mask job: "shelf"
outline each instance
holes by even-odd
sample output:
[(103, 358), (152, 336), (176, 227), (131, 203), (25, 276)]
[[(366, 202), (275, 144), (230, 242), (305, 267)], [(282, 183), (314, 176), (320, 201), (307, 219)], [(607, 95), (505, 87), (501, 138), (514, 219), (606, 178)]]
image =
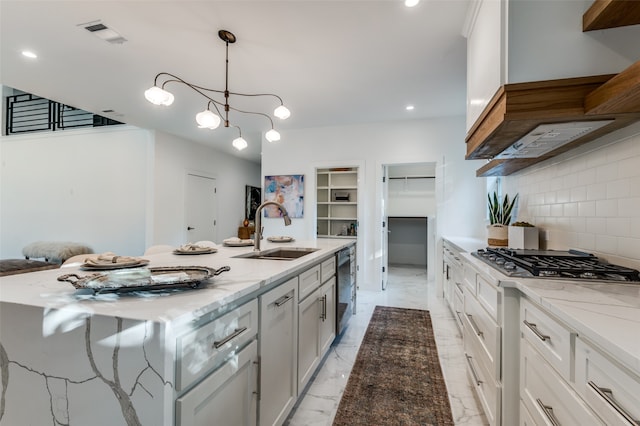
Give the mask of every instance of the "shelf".
[(636, 0), (596, 0), (591, 6), (583, 15), (583, 32), (604, 29), (640, 24), (640, 2)]

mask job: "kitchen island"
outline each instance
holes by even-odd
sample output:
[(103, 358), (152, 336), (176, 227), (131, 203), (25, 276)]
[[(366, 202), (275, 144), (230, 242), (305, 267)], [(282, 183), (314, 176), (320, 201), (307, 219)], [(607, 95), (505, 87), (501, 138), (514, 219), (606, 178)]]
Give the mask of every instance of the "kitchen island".
[[(219, 413), (222, 422), (233, 418), (233, 410), (246, 411), (246, 419), (255, 424), (259, 403), (258, 391), (260, 368), (256, 367), (259, 339), (258, 304), (273, 290), (289, 285), (296, 296), (298, 278), (331, 264), (337, 251), (355, 242), (342, 239), (319, 239), (313, 241), (286, 243), (265, 243), (264, 249), (287, 246), (315, 248), (319, 250), (293, 260), (261, 260), (234, 257), (252, 251), (252, 247), (218, 247), (218, 253), (202, 255), (178, 255), (163, 253), (144, 256), (150, 267), (182, 266), (231, 267), (229, 271), (208, 280), (195, 289), (123, 294), (90, 294), (76, 290), (71, 284), (57, 281), (57, 277), (66, 273), (91, 274), (74, 267), (3, 277), (0, 286), (0, 362), (2, 385), (0, 397), (0, 425), (55, 424), (80, 425), (186, 425), (188, 418), (196, 418), (203, 405), (194, 404), (204, 388), (214, 386), (217, 380), (231, 384), (231, 377), (242, 377), (237, 386), (221, 394), (244, 395), (244, 398), (220, 402), (228, 409)], [(275, 300), (278, 307), (288, 299)]]

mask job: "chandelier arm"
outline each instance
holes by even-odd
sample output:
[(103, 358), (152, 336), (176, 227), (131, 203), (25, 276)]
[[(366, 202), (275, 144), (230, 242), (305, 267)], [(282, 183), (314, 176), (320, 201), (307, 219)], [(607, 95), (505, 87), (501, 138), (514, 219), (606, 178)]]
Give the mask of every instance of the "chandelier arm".
[(271, 125), (271, 128), (274, 129), (273, 121), (269, 115), (263, 113), (257, 112), (247, 111), (238, 109), (230, 106), (229, 108), (234, 111), (246, 114), (250, 114), (259, 115), (266, 117), (269, 121)]
[(275, 94), (268, 93), (260, 94), (246, 94), (235, 92), (229, 92), (229, 94), (233, 95), (249, 97), (266, 96), (272, 96), (276, 98), (280, 101), (281, 105), (284, 105), (283, 101), (281, 97)]

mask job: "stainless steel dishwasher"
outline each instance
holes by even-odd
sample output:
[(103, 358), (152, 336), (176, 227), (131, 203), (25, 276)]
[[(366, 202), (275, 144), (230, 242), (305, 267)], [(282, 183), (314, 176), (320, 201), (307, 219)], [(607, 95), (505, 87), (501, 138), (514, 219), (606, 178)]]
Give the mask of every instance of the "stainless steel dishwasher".
[(355, 252), (353, 248), (345, 248), (338, 252), (337, 257), (337, 278), (338, 282), (337, 289), (337, 306), (336, 334), (339, 335), (343, 332), (350, 318), (355, 312), (355, 304), (356, 300), (355, 287)]

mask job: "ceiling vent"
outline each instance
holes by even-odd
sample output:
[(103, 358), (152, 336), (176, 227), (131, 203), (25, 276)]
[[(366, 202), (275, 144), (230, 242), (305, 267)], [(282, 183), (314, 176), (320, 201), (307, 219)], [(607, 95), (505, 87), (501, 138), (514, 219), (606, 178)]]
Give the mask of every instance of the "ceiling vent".
[(538, 126), (499, 154), (493, 158), (499, 159), (528, 158), (536, 158), (548, 153), (566, 144), (598, 129), (612, 122), (614, 120), (601, 120), (599, 121), (567, 122), (563, 123), (543, 124)]
[(114, 30), (108, 27), (98, 20), (78, 25), (91, 33), (101, 39), (113, 44), (121, 44), (127, 41), (124, 37)]

